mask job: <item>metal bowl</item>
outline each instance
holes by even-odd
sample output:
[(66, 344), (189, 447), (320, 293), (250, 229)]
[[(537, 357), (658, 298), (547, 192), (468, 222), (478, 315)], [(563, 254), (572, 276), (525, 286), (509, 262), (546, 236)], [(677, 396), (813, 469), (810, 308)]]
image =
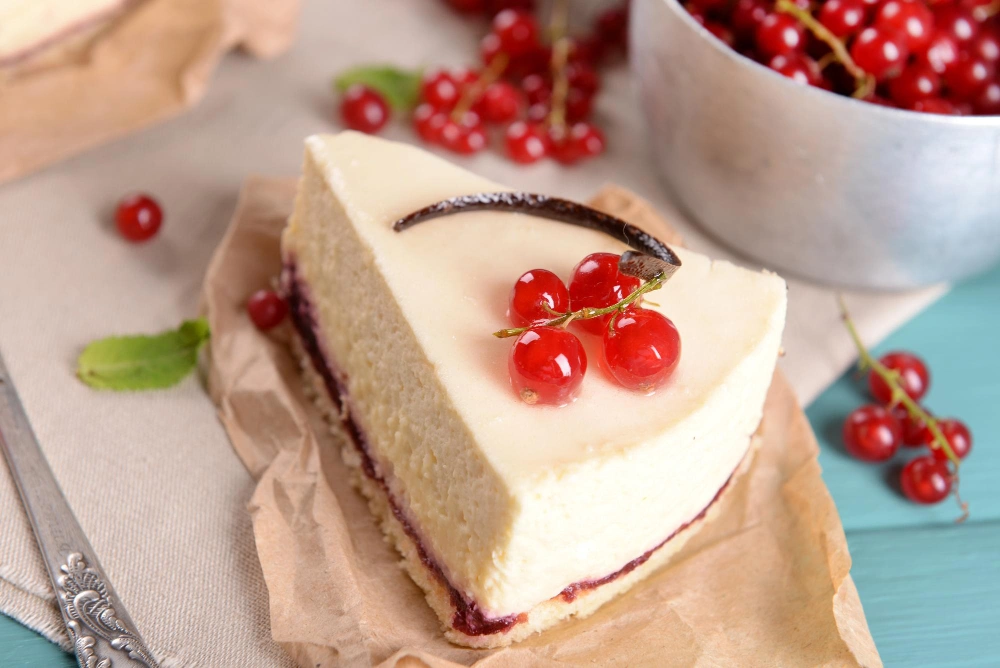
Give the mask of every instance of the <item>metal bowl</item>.
[(659, 168), (676, 200), (715, 237), (770, 266), (822, 282), (860, 288), (901, 289), (959, 279), (984, 270), (1000, 259), (1000, 117), (952, 117), (903, 111), (862, 102), (796, 83), (730, 50), (691, 18), (676, 0), (633, 0), (630, 50)]

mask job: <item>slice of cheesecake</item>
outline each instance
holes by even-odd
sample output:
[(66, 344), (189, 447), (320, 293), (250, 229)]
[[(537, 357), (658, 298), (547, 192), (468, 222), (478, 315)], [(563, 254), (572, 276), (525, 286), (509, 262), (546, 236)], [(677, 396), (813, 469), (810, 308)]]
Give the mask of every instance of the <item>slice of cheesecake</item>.
[(576, 262), (594, 251), (622, 252), (626, 246), (601, 233), (522, 214), (491, 212), (462, 213), (396, 233), (392, 222), (423, 207), (454, 196), (505, 189), (417, 148), (349, 132), (309, 138), (295, 209), (283, 236), (284, 282), (308, 370), (319, 382), (321, 399), (350, 438), (344, 456), (410, 575), (424, 590), (452, 642), (479, 647), (506, 645), (573, 615), (587, 615), (661, 565), (713, 513), (714, 504), (749, 451), (778, 354), (786, 307), (786, 284), (774, 274), (753, 272), (677, 248), (683, 266), (650, 300), (677, 325), (684, 345), (679, 365), (667, 385), (649, 397), (621, 388), (600, 365), (597, 337), (583, 336), (591, 366), (577, 401), (561, 408), (526, 405), (511, 388), (507, 367), (511, 339), (497, 340), (490, 333), (509, 326), (505, 315), (510, 287), (526, 269), (548, 268), (567, 280)]

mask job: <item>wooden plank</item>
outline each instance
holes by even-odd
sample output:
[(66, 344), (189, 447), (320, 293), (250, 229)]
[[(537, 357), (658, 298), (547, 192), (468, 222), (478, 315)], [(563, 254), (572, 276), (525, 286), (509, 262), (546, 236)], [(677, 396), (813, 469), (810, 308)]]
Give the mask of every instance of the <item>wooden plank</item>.
[(972, 525), (848, 532), (848, 541), (853, 560), (852, 574), (859, 591), (872, 634), (886, 666), (910, 666), (922, 668), (963, 668), (1000, 666), (1000, 522), (980, 522)]

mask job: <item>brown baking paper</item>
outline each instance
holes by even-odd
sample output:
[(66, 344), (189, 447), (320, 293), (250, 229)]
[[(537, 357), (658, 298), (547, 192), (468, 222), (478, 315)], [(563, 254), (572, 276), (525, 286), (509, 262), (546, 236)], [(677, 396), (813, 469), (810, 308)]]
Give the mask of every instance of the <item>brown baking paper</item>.
[(85, 48), (73, 43), (73, 54), (58, 62), (4, 76), (0, 71), (0, 182), (17, 178), (87, 149), (176, 114), (196, 103), (202, 97), (215, 66), (226, 52), (240, 45), (256, 57), (269, 58), (285, 50), (293, 40), (299, 0), (139, 0), (89, 41)]
[[(364, 500), (350, 486), (337, 441), (301, 390), (300, 372), (287, 347), (290, 329), (266, 335), (257, 331), (245, 316), (245, 301), (252, 292), (269, 284), (280, 271), (279, 234), (292, 207), (295, 181), (254, 179), (245, 186), (232, 224), (209, 269), (204, 292), (212, 329), (210, 389), (235, 448), (259, 483), (249, 505), (262, 569), (270, 597), (271, 633), (302, 666), (546, 666), (587, 665), (668, 666), (881, 666), (849, 569), (851, 561), (837, 512), (819, 473), (817, 442), (786, 380), (776, 372), (765, 408), (759, 452), (722, 500), (718, 518), (704, 526), (667, 566), (585, 620), (573, 620), (504, 650), (472, 650), (448, 644), (420, 590), (399, 567), (397, 554), (385, 541)], [(667, 240), (677, 238), (645, 202), (620, 188), (608, 187), (591, 202)]]

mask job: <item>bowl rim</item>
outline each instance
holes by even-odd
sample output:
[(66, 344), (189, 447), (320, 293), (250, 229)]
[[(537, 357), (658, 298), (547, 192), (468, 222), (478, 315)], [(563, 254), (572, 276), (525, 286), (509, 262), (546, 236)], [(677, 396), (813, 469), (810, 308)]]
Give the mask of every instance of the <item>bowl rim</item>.
[[(954, 116), (921, 112), (895, 107), (889, 107), (860, 100), (822, 89), (815, 86), (797, 83), (761, 64), (745, 56), (722, 42), (691, 16), (679, 0), (647, 0), (651, 2), (661, 2), (713, 49), (738, 66), (743, 67), (757, 76), (769, 77), (773, 81), (782, 80), (776, 84), (785, 86), (790, 94), (802, 94), (820, 96), (833, 105), (841, 105), (852, 113), (866, 113), (908, 123), (914, 123), (940, 127), (975, 127), (1000, 128), (1000, 115), (992, 116)], [(632, 11), (630, 22), (635, 22), (636, 12)], [(636, 34), (634, 27), (630, 25), (630, 34)]]

